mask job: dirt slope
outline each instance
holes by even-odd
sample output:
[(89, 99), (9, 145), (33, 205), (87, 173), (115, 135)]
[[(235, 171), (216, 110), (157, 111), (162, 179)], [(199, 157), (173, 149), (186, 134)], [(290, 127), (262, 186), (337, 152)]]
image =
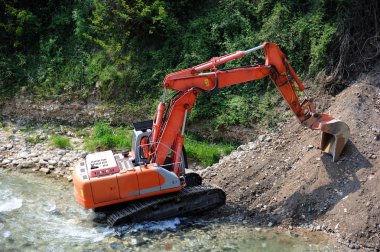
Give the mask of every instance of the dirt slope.
[(241, 207), (253, 223), (260, 225), (281, 225), (285, 227), (303, 225), (310, 225), (314, 230), (329, 232), (351, 248), (368, 248), (380, 250), (380, 75), (380, 66), (376, 71), (358, 80), (336, 97), (329, 100), (330, 107), (326, 112), (330, 111), (333, 116), (346, 122), (351, 129), (351, 137), (339, 162), (333, 163), (331, 157), (325, 154), (323, 156), (318, 148), (320, 139), (320, 132), (305, 129), (293, 120), (283, 126), (278, 132), (264, 136), (240, 147), (234, 152), (203, 172), (203, 176), (206, 183), (216, 184), (225, 190), (228, 196), (228, 205)]

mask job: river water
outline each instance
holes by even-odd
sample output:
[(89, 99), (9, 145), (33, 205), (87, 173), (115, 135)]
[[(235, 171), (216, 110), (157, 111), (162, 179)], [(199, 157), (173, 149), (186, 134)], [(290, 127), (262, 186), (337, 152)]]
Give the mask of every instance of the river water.
[(240, 222), (234, 217), (220, 219), (190, 218), (174, 218), (169, 220), (154, 222), (147, 222), (113, 228), (94, 222), (95, 215), (92, 211), (83, 209), (73, 200), (72, 185), (51, 178), (39, 177), (32, 174), (11, 173), (0, 170), (0, 251), (160, 251), (331, 251), (335, 250), (329, 243), (326, 237), (320, 235), (316, 236), (309, 234), (295, 235), (285, 231), (259, 228)]

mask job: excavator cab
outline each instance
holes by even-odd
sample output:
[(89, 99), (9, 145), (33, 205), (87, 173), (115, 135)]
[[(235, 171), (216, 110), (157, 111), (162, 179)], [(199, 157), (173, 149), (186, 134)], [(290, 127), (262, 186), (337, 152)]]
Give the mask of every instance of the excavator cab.
[[(153, 120), (146, 120), (148, 121), (134, 122), (133, 124), (132, 149), (134, 156), (134, 164), (146, 163), (150, 162), (149, 158), (150, 144), (149, 140), (151, 136), (152, 130)], [(174, 162), (172, 156), (175, 151), (168, 147), (166, 147), (170, 149), (168, 155), (165, 160), (164, 164), (160, 166), (172, 172), (172, 167)], [(180, 163), (181, 174), (185, 174), (185, 168), (188, 168), (187, 158), (184, 146), (182, 148)]]

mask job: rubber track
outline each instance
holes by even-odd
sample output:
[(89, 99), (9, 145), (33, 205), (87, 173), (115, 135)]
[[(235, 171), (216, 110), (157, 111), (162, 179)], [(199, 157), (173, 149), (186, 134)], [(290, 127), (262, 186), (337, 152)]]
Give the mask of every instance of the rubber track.
[(224, 191), (219, 188), (208, 186), (195, 186), (191, 187), (187, 187), (176, 193), (158, 196), (137, 201), (130, 204), (126, 207), (111, 214), (107, 217), (107, 222), (109, 226), (114, 226), (129, 222), (135, 222), (147, 220), (158, 220), (177, 216), (185, 214), (195, 214), (207, 211), (221, 206), (225, 204), (226, 198)]

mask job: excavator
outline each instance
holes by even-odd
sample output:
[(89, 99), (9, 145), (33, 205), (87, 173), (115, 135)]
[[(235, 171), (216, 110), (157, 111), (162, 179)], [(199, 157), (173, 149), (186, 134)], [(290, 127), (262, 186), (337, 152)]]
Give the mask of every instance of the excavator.
[[(164, 92), (163, 99), (158, 105), (153, 120), (133, 123), (132, 149), (119, 152), (105, 151), (88, 154), (73, 171), (74, 194), (77, 202), (85, 208), (92, 209), (106, 213), (108, 225), (113, 226), (125, 223), (149, 220), (158, 220), (182, 215), (203, 213), (218, 208), (226, 203), (226, 193), (218, 187), (202, 185), (202, 179), (197, 173), (186, 173), (187, 161), (184, 145), (184, 135), (187, 117), (192, 109), (198, 95), (202, 93), (214, 94), (218, 89), (268, 77), (273, 81), (301, 125), (314, 130), (322, 131), (321, 150), (331, 155), (334, 162), (338, 160), (341, 153), (350, 136), (350, 130), (346, 123), (336, 119), (327, 114), (317, 112), (313, 99), (305, 94), (305, 88), (289, 63), (285, 55), (275, 43), (265, 42), (259, 46), (243, 51), (239, 51), (211, 59), (204, 63), (167, 75), (163, 80)], [(265, 63), (252, 65), (230, 69), (223, 69), (218, 66), (243, 57), (257, 50), (264, 50)], [(166, 105), (165, 101), (167, 89), (178, 91)]]

